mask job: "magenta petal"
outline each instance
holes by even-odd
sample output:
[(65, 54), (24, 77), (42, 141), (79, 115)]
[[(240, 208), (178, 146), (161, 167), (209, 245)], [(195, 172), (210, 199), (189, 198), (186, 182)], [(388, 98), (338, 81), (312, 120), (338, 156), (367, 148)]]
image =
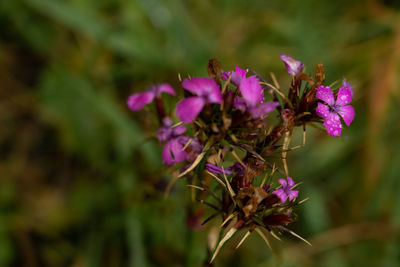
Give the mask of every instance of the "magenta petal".
[(241, 69), (237, 64), (235, 71), (235, 72), (238, 76), (238, 77), (242, 79), (246, 78), (246, 74), (248, 73), (248, 69)]
[(222, 168), (217, 166), (210, 163), (206, 163), (206, 165), (205, 166), (208, 171), (213, 173), (216, 174), (224, 174), (225, 172), (225, 175), (230, 175), (234, 174), (234, 172), (228, 169), (222, 169)]
[(249, 111), (253, 119), (259, 118), (268, 113), (269, 113), (276, 109), (275, 108), (279, 106), (281, 104), (278, 102), (266, 102), (250, 109)]
[[(193, 139), (189, 146), (189, 148), (193, 151), (197, 153), (199, 153), (203, 150), (203, 146), (200, 143), (196, 137), (195, 139)], [(187, 143), (186, 141), (185, 144)]]
[(289, 200), (291, 201), (296, 198), (298, 197), (298, 195), (299, 191), (295, 190), (290, 190), (288, 193)]
[(349, 126), (353, 120), (355, 116), (355, 112), (353, 107), (349, 105), (345, 106), (343, 106), (338, 108), (338, 113), (340, 114), (344, 121), (347, 126)]
[(278, 190), (274, 190), (273, 193), (274, 194), (279, 198), (280, 198), (281, 202), (284, 203), (286, 201), (287, 197), (287, 196), (286, 192), (282, 189), (276, 189)]
[(217, 103), (221, 104), (222, 102), (222, 95), (219, 88), (218, 84), (213, 79), (202, 77), (195, 77), (190, 79), (186, 78), (182, 83), (183, 88), (199, 96), (203, 96), (207, 98), (208, 102), (213, 103)]
[(235, 97), (234, 100), (233, 106), (234, 108), (239, 110), (243, 112), (245, 112), (247, 108), (246, 102), (245, 102), (243, 98), (239, 97)]
[(327, 119), (325, 121), (323, 125), (324, 125), (329, 135), (334, 136), (338, 136), (340, 135), (342, 130), (342, 126), (339, 115), (335, 114), (336, 113), (331, 113)]
[(230, 82), (234, 85), (238, 87), (239, 87), (241, 80), (245, 78), (248, 71), (247, 69), (242, 69), (238, 66), (237, 65), (235, 71), (232, 71), (228, 72), (222, 71), (222, 79), (224, 80), (228, 80), (228, 79), (231, 74), (231, 77)]
[(203, 91), (204, 91), (203, 86), (203, 80), (206, 78), (195, 78), (197, 77), (189, 79), (190, 78), (185, 78), (182, 83), (182, 86), (184, 89), (197, 95), (202, 95)]
[(316, 114), (324, 119), (327, 119), (329, 116), (331, 112), (330, 113), (329, 107), (319, 102), (318, 103), (318, 107), (316, 109)]
[(180, 126), (175, 126), (177, 127), (173, 128), (173, 134), (176, 136), (183, 134), (185, 131), (186, 133), (186, 127), (182, 125), (178, 125)]
[(317, 90), (316, 95), (317, 98), (327, 103), (328, 105), (333, 106), (335, 103), (334, 96), (329, 86), (325, 86), (327, 87), (321, 85), (315, 90)]
[(171, 138), (172, 134), (172, 132), (171, 128), (167, 127), (163, 126), (165, 127), (160, 127), (157, 132), (157, 136), (160, 142), (162, 142), (166, 141)]
[(187, 155), (186, 151), (182, 151), (183, 146), (177, 139), (173, 139), (166, 143), (162, 152), (162, 161), (167, 164), (171, 165), (184, 161)]
[(295, 76), (303, 70), (304, 64), (301, 62), (294, 59), (290, 56), (285, 54), (281, 54), (280, 57), (281, 59), (284, 63), (286, 67), (287, 71), (291, 76)]
[(336, 103), (337, 106), (341, 106), (348, 105), (352, 100), (353, 95), (353, 91), (351, 89), (344, 87), (340, 87), (338, 93)]
[(283, 188), (287, 187), (287, 181), (284, 179), (279, 179), (279, 185), (280, 183), (283, 187)]
[(287, 177), (287, 181), (288, 183), (287, 184), (289, 189), (291, 189), (295, 184), (295, 183), (291, 177)]
[(352, 90), (352, 85), (345, 79), (343, 79), (343, 87), (347, 88), (348, 89)]
[(151, 103), (153, 100), (155, 96), (155, 92), (152, 90), (141, 93), (137, 93), (133, 94), (128, 98), (127, 103), (127, 104), (130, 109), (135, 111), (140, 110), (147, 104)]
[(160, 84), (156, 86), (157, 95), (160, 96), (162, 92), (167, 93), (173, 95), (175, 95), (175, 91), (172, 86), (166, 83), (164, 84)]
[[(190, 150), (194, 151), (195, 152), (201, 152), (203, 148), (201, 144), (200, 143), (197, 138), (193, 138), (189, 145)], [(177, 138), (182, 145), (184, 146), (188, 143), (191, 138), (187, 136), (179, 136)]]
[(240, 86), (241, 81), (246, 78), (246, 75), (248, 71), (247, 69), (242, 69), (238, 66), (236, 66), (236, 68), (234, 72), (232, 73), (231, 82), (233, 84), (238, 87), (239, 86)]
[(181, 119), (181, 121), (185, 123), (189, 123), (193, 121), (198, 115), (201, 111), (205, 104), (205, 101), (203, 97), (190, 97), (183, 100), (177, 104), (176, 109), (177, 116)]
[(250, 76), (250, 77), (243, 79), (242, 80), (240, 84), (240, 91), (244, 99), (248, 105), (249, 107), (253, 107), (260, 102), (260, 100), (263, 94), (263, 89), (259, 83), (259, 79), (254, 76)]
[(173, 124), (173, 122), (171, 118), (167, 116), (166, 118), (165, 116), (162, 122), (163, 126), (167, 127), (171, 127)]
[(216, 87), (213, 87), (211, 91), (204, 96), (207, 97), (207, 102), (210, 103), (222, 104), (222, 94), (217, 84), (215, 82)]

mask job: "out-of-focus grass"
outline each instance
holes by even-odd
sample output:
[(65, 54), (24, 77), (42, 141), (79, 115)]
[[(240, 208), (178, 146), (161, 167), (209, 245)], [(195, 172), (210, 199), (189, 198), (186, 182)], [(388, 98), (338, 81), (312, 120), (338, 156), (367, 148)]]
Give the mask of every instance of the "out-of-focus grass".
[[(341, 139), (334, 139), (315, 129), (308, 129), (307, 147), (289, 155), (292, 176), (303, 181), (300, 197), (311, 197), (299, 211), (299, 221), (292, 228), (316, 244), (309, 248), (288, 237), (284, 244), (274, 242), (276, 253), (272, 254), (260, 238), (252, 235), (238, 251), (234, 250), (235, 242), (226, 246), (217, 260), (216, 266), (376, 266), (398, 266), (400, 262), (400, 138), (399, 87), (400, 65), (400, 7), (397, 1), (345, 1), (311, 0), (297, 1), (167, 0), (22, 0), (0, 2), (0, 198), (0, 266), (201, 266), (206, 260), (206, 231), (198, 232), (187, 229), (186, 214), (191, 208), (189, 191), (178, 182), (168, 200), (163, 200), (163, 191), (171, 177), (160, 163), (160, 149), (154, 137), (155, 117), (146, 111), (133, 114), (125, 108), (125, 99), (130, 93), (143, 90), (149, 83), (167, 81), (179, 88), (177, 74), (205, 75), (208, 58), (217, 57), (227, 70), (237, 65), (253, 69), (266, 77), (274, 71), (284, 87), (289, 81), (278, 53), (289, 53), (306, 63), (309, 73), (321, 60), (327, 69), (327, 84), (344, 75), (355, 85), (356, 119)], [(232, 240), (239, 242), (239, 235)]]

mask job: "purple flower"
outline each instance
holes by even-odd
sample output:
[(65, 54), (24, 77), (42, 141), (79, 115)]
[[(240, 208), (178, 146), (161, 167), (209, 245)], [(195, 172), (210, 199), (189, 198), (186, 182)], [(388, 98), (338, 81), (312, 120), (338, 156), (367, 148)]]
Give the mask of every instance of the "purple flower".
[(317, 88), (316, 97), (324, 102), (328, 105), (323, 104), (319, 102), (316, 111), (317, 115), (325, 119), (324, 125), (329, 135), (334, 136), (339, 136), (341, 133), (343, 127), (339, 115), (340, 115), (347, 126), (349, 126), (353, 120), (355, 115), (355, 112), (353, 107), (349, 105), (352, 100), (353, 92), (350, 84), (344, 79), (343, 85), (339, 90), (337, 95), (336, 104), (335, 101), (334, 96), (331, 90), (328, 86), (320, 86)]
[(274, 110), (275, 107), (279, 105), (278, 103), (268, 102), (270, 103), (259, 104), (264, 102), (264, 90), (260, 84), (259, 79), (255, 75), (248, 77), (246, 77), (248, 70), (242, 69), (237, 65), (235, 71), (227, 72), (223, 71), (222, 79), (227, 80), (230, 74), (231, 76), (231, 81), (235, 86), (239, 87), (241, 93), (243, 98), (237, 97), (234, 100), (234, 107), (242, 111), (242, 112), (249, 111), (249, 112), (253, 118), (258, 118)]
[(155, 97), (160, 97), (163, 92), (173, 95), (175, 95), (175, 92), (173, 88), (168, 84), (160, 84), (156, 85), (153, 85), (149, 90), (145, 92), (132, 94), (127, 100), (127, 104), (130, 109), (135, 111), (143, 109), (144, 106), (152, 102)]
[(173, 123), (170, 117), (165, 117), (163, 120), (163, 125), (158, 129), (157, 134), (158, 139), (162, 142), (166, 142), (162, 152), (162, 162), (171, 165), (184, 161), (185, 159), (189, 161), (193, 161), (201, 151), (202, 147), (197, 139), (193, 139), (189, 145), (184, 149), (183, 149), (190, 139), (190, 137), (181, 135), (186, 132), (186, 127), (182, 125), (179, 125), (175, 127), (172, 127)]
[(243, 112), (246, 112), (247, 108), (247, 105), (244, 99), (240, 97), (235, 97), (233, 102), (233, 106), (234, 108), (239, 110)]
[[(189, 152), (188, 153), (186, 157), (186, 160), (190, 162), (192, 162), (197, 158), (198, 154), (202, 151), (203, 147), (200, 143), (197, 138), (194, 138), (187, 147), (185, 151)], [(181, 136), (180, 139), (180, 143), (181, 141), (183, 145), (186, 145), (189, 141), (191, 138), (187, 136)]]
[(279, 106), (281, 104), (278, 102), (270, 102), (262, 103), (252, 107), (248, 105), (244, 99), (239, 97), (235, 97), (234, 100), (234, 108), (244, 112), (248, 111), (253, 119), (256, 119), (264, 116), (268, 113), (272, 112), (275, 108)]
[(172, 126), (173, 122), (172, 121), (169, 117), (165, 117), (163, 120), (163, 126), (162, 126), (158, 129), (157, 134), (158, 139), (162, 142), (167, 141), (171, 139), (181, 135), (185, 132), (186, 132), (186, 127), (182, 125), (179, 125), (173, 128)]
[(244, 100), (249, 107), (253, 107), (257, 105), (259, 103), (264, 101), (264, 90), (260, 84), (259, 80), (255, 75), (247, 78), (245, 78), (241, 80), (239, 88)]
[(274, 102), (270, 101), (272, 102), (268, 102), (260, 104), (255, 107), (249, 109), (249, 111), (251, 115), (254, 119), (263, 117), (268, 113), (272, 112), (275, 108), (279, 106), (281, 104), (278, 102)]
[(279, 182), (282, 186), (282, 188), (273, 191), (273, 192), (276, 196), (280, 198), (281, 202), (284, 203), (288, 197), (290, 201), (291, 201), (296, 198), (297, 198), (299, 191), (295, 190), (292, 190), (295, 184), (291, 177), (287, 177), (287, 179), (279, 179)]
[(217, 166), (210, 163), (206, 163), (206, 166), (205, 166), (208, 171), (214, 174), (221, 174), (225, 173), (225, 175), (231, 175), (235, 173), (231, 170), (227, 169), (222, 169), (222, 168)]
[(185, 145), (190, 141), (190, 137), (186, 136), (177, 136), (167, 141), (163, 149), (162, 154), (162, 162), (171, 165), (179, 163), (185, 160), (192, 162), (196, 159), (197, 155), (201, 152), (202, 148), (201, 144), (199, 143), (197, 139), (193, 139), (189, 145), (184, 149), (183, 149)]
[(182, 139), (181, 137), (177, 137), (170, 140), (166, 143), (163, 149), (162, 154), (162, 162), (171, 165), (181, 162), (185, 160), (188, 154), (187, 153), (183, 148), (185, 144)]
[(241, 110), (243, 112), (248, 111), (252, 118), (256, 119), (261, 117), (268, 113), (272, 112), (276, 107), (280, 105), (279, 102), (270, 102), (262, 103), (264, 100), (264, 95), (262, 86), (260, 84), (259, 79), (255, 76), (250, 76), (250, 77), (242, 79), (239, 88), (243, 98), (237, 97), (234, 100), (234, 108)]
[(242, 80), (246, 78), (246, 75), (248, 71), (248, 69), (242, 69), (238, 66), (237, 65), (235, 71), (232, 71), (228, 72), (222, 71), (222, 79), (224, 80), (228, 80), (229, 76), (232, 75), (231, 78), (230, 82), (236, 86), (239, 87)]
[(214, 80), (209, 78), (196, 77), (189, 79), (184, 79), (182, 84), (183, 88), (198, 96), (194, 96), (186, 98), (177, 104), (177, 110), (176, 108), (177, 116), (185, 123), (189, 123), (193, 121), (199, 114), (203, 108), (205, 104), (210, 103), (215, 103), (222, 104), (222, 95), (220, 89), (218, 85)]
[(290, 56), (285, 54), (281, 54), (280, 57), (281, 59), (284, 63), (286, 67), (287, 71), (291, 76), (295, 76), (300, 73), (301, 73), (304, 66), (305, 65), (301, 62), (294, 59)]

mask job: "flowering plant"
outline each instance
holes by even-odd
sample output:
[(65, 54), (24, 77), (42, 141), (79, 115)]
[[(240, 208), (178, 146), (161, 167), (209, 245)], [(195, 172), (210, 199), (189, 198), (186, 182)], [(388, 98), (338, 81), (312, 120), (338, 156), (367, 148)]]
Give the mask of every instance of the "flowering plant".
[[(258, 74), (237, 66), (233, 71), (223, 71), (217, 59), (210, 59), (208, 66), (209, 77), (197, 77), (181, 79), (185, 97), (176, 106), (176, 114), (179, 121), (173, 122), (174, 117), (165, 110), (161, 96), (163, 92), (175, 95), (175, 90), (168, 84), (153, 85), (147, 92), (132, 94), (127, 101), (129, 109), (138, 110), (155, 100), (157, 113), (161, 124), (157, 132), (157, 137), (164, 145), (161, 158), (165, 164), (174, 166), (179, 171), (172, 183), (181, 177), (186, 177), (190, 187), (198, 193), (196, 197), (198, 201), (214, 210), (201, 224), (201, 226), (219, 216), (222, 220), (219, 242), (213, 248), (212, 262), (221, 248), (237, 231), (242, 230), (246, 232), (237, 247), (253, 232), (258, 233), (270, 247), (266, 232), (279, 240), (282, 233), (289, 233), (308, 243), (306, 240), (287, 228), (288, 224), (296, 220), (295, 208), (307, 199), (298, 200), (299, 191), (294, 189), (299, 185), (290, 177), (286, 160), (287, 152), (305, 145), (306, 135), (306, 126), (312, 123), (322, 123), (330, 136), (341, 136), (342, 128), (341, 118), (348, 127), (354, 118), (354, 109), (350, 104), (353, 95), (352, 86), (344, 79), (342, 87), (335, 91), (324, 85), (325, 72), (322, 64), (318, 64), (313, 79), (303, 72), (304, 64), (287, 55), (280, 55), (292, 80), (287, 95), (282, 92), (273, 74), (273, 83), (269, 83)], [(303, 127), (303, 145), (289, 148), (293, 131), (297, 127)], [(277, 183), (273, 181), (276, 175), (280, 178)]]

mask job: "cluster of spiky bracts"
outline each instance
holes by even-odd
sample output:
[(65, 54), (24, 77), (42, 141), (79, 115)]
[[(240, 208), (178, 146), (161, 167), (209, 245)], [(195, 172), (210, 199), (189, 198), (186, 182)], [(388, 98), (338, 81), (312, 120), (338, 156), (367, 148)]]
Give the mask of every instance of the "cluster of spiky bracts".
[(204, 220), (203, 224), (219, 216), (223, 219), (221, 227), (226, 229), (214, 251), (213, 260), (224, 243), (238, 230), (245, 230), (246, 233), (239, 245), (253, 232), (258, 233), (269, 245), (267, 234), (277, 238), (284, 232), (299, 236), (287, 228), (288, 224), (296, 220), (295, 208), (304, 201), (298, 201), (299, 191), (295, 189), (297, 185), (290, 176), (286, 160), (287, 152), (295, 148), (289, 146), (293, 131), (298, 126), (303, 129), (303, 146), (305, 142), (306, 125), (322, 123), (329, 135), (340, 136), (343, 128), (342, 120), (348, 127), (354, 118), (354, 108), (349, 105), (353, 96), (352, 86), (345, 80), (340, 88), (333, 90), (328, 86), (323, 85), (325, 75), (323, 65), (318, 64), (313, 78), (303, 72), (304, 64), (286, 55), (280, 55), (291, 78), (291, 83), (286, 94), (282, 91), (273, 75), (271, 84), (258, 74), (239, 67), (231, 71), (224, 71), (218, 61), (214, 59), (210, 60), (208, 66), (209, 77), (196, 77), (180, 80), (184, 91), (184, 98), (176, 104), (175, 117), (172, 111), (166, 111), (163, 104), (162, 93), (175, 95), (175, 90), (168, 84), (153, 85), (148, 91), (131, 95), (127, 103), (130, 110), (139, 110), (154, 101), (161, 126), (157, 132), (158, 139), (163, 144), (162, 159), (165, 164), (175, 166), (179, 173), (176, 177), (187, 177), (190, 182), (189, 186), (198, 191), (197, 200), (213, 209), (211, 216)]

